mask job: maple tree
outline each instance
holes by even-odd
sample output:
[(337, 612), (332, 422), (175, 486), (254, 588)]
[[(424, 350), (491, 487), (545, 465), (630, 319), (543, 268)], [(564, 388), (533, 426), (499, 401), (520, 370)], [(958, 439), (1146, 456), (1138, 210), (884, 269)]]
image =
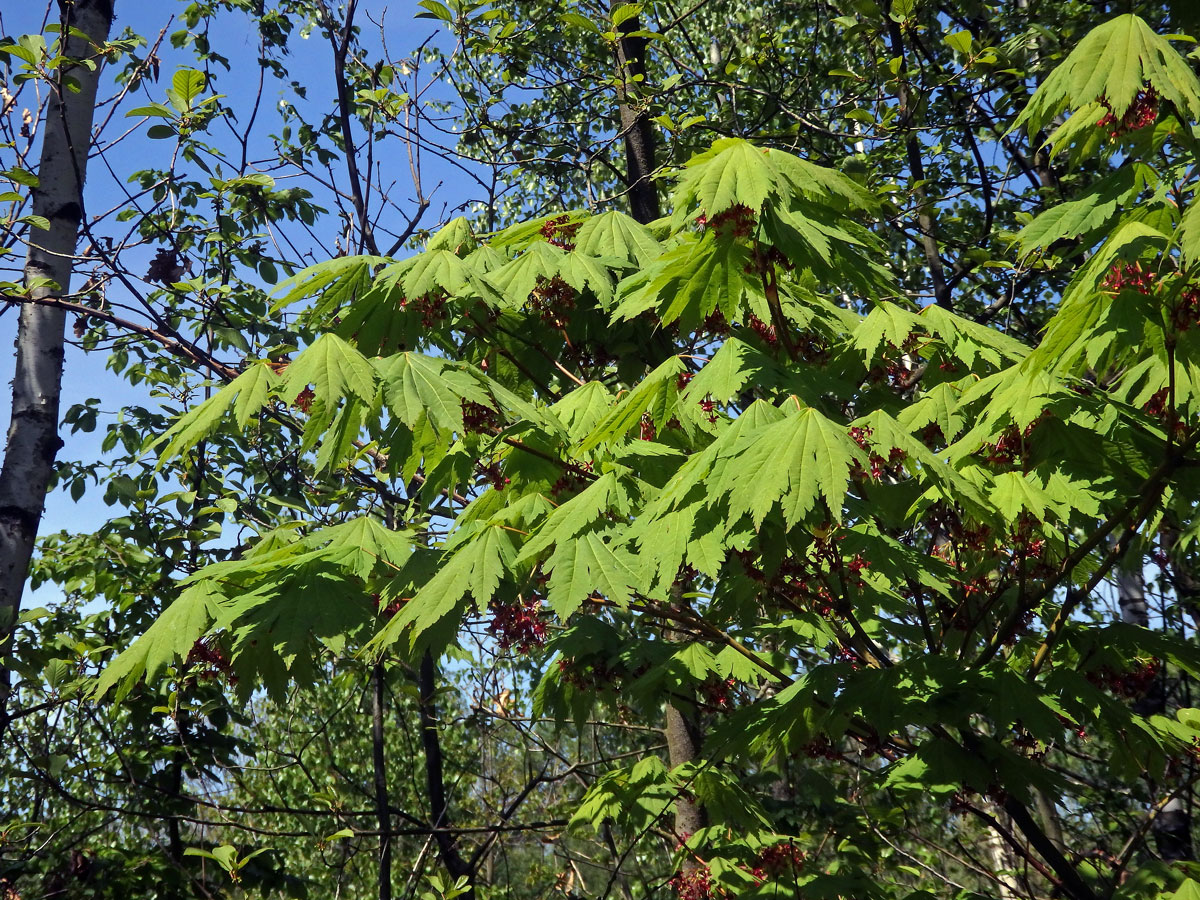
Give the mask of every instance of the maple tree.
[[(1040, 305), (1035, 320), (998, 320), (995, 307), (933, 289), (925, 304), (910, 297), (913, 272), (890, 247), (907, 199), (849, 164), (843, 172), (768, 143), (725, 135), (661, 174), (663, 218), (606, 210), (554, 210), (491, 232), (466, 217), (449, 220), (405, 260), (371, 247), (361, 220), (359, 251), (295, 272), (279, 289), (267, 322), (296, 309), (290, 353), (246, 357), (160, 435), (130, 434), (130, 454), (153, 448), (143, 479), (168, 471), (202, 486), (212, 467), (237, 466), (254, 494), (199, 508), (207, 486), (179, 499), (194, 515), (256, 527), (231, 553), (194, 553), (185, 571), (153, 587), (172, 601), (141, 636), (76, 685), (116, 710), (163, 695), (218, 739), (220, 717), (366, 682), (380, 736), (388, 686), (405, 683), (422, 751), (428, 819), (413, 825), (444, 871), (428, 883), (441, 896), (506, 891), (512, 880), (485, 872), (504, 831), (536, 799), (555, 820), (521, 826), (566, 848), (556, 890), (587, 895), (910, 897), (933, 895), (1189, 897), (1197, 890), (1186, 812), (1193, 796), (1200, 718), (1189, 697), (1200, 663), (1195, 641), (1196, 478), (1200, 228), (1191, 196), (1200, 92), (1192, 61), (1136, 14), (1119, 15), (1088, 32), (996, 138), (1043, 135), (1046, 169), (1104, 171), (1028, 219), (988, 268), (1016, 271)], [(510, 756), (487, 763), (500, 791), (447, 792), (443, 752), (469, 758), (468, 740), (442, 722), (457, 671), (486, 671), (497, 669), (472, 710), (516, 741)], [(388, 878), (394, 813), (375, 765), (380, 895)], [(255, 847), (190, 847), (238, 881), (255, 870)], [(893, 5), (880, 34), (917, 40), (914, 5)], [(633, 8), (609, 10), (612, 43), (636, 37)], [(272, 483), (262, 455), (288, 457), (298, 491)], [(927, 261), (933, 213), (918, 203), (916, 249)], [(286, 519), (260, 514), (273, 492), (292, 505)], [(94, 573), (88, 559), (47, 565)], [(367, 834), (361, 818), (332, 840)], [(259, 797), (263, 784), (251, 776), (238, 789)], [(628, 84), (619, 100), (637, 120)]]

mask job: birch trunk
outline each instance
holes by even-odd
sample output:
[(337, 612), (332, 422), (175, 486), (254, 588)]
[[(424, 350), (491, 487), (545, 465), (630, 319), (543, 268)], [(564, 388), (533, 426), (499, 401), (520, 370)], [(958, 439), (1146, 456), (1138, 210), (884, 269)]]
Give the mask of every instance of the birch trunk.
[[(63, 367), (65, 312), (33, 302), (24, 302), (20, 307), (11, 417), (0, 480), (0, 739), (9, 723), (14, 628), (57, 451), (62, 444), (57, 432)], [(95, 48), (107, 40), (113, 17), (113, 0), (76, 0), (72, 3), (61, 2), (63, 34), (68, 34), (63, 55), (69, 59), (88, 61), (60, 66), (50, 87), (38, 173), (39, 185), (32, 190), (32, 213), (49, 221), (49, 230), (32, 229), (24, 274), (27, 296), (33, 300), (59, 297), (68, 292), (83, 212), (82, 198), (101, 60)], [(75, 29), (89, 37), (76, 36)]]

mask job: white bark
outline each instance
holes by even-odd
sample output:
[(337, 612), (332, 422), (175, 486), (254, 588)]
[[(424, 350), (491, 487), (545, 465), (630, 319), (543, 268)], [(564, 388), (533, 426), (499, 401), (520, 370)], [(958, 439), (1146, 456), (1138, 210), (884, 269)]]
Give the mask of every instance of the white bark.
[[(13, 624), (17, 616), (55, 458), (61, 442), (57, 432), (64, 353), (64, 311), (26, 301), (20, 308), (11, 418), (0, 479), (0, 737), (8, 722), (12, 674), (8, 657), (13, 653)], [(82, 197), (101, 62), (95, 47), (107, 40), (113, 17), (113, 0), (60, 1), (63, 22), (89, 37), (68, 36), (62, 55), (89, 63), (60, 66), (51, 87), (38, 172), (39, 185), (32, 190), (32, 213), (49, 220), (49, 230), (32, 229), (24, 274), (28, 297), (35, 300), (62, 296), (69, 291), (82, 213)]]

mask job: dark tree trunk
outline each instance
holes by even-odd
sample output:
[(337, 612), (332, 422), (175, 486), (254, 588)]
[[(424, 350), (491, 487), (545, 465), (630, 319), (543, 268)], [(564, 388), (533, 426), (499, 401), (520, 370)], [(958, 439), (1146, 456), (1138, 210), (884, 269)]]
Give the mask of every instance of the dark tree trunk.
[[(644, 224), (660, 217), (659, 195), (651, 176), (655, 168), (655, 144), (649, 110), (638, 102), (644, 92), (646, 39), (632, 35), (641, 29), (639, 17), (635, 16), (624, 21), (618, 28), (621, 37), (617, 43), (617, 64), (619, 68), (618, 105), (621, 133), (624, 139), (626, 162), (626, 184), (628, 189), (631, 212), (634, 218)], [(614, 0), (610, 7), (610, 12), (625, 4), (620, 0)]]
[(430, 820), (440, 857), (450, 876), (454, 879), (465, 876), (468, 880), (469, 891), (461, 896), (468, 900), (474, 899), (474, 871), (462, 855), (456, 837), (452, 831), (447, 799), (436, 702), (436, 665), (431, 651), (426, 650), (422, 658), (418, 679), (418, 698), (422, 744), (425, 755), (427, 794), (431, 816)]

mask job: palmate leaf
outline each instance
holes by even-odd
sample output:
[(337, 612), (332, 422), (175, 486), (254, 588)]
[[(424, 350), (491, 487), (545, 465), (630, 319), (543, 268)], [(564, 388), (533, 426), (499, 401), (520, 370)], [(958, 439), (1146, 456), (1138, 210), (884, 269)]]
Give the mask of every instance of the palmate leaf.
[(751, 515), (755, 528), (759, 528), (769, 512), (777, 505), (782, 509), (785, 522), (789, 527), (802, 521), (816, 508), (818, 499), (823, 499), (825, 510), (818, 518), (840, 521), (851, 468), (862, 461), (863, 453), (847, 434), (845, 427), (827, 418), (811, 407), (804, 409), (748, 434), (723, 463), (721, 476), (714, 475), (713, 490), (728, 496), (731, 523), (746, 512)]
[(1188, 65), (1167, 40), (1155, 34), (1143, 19), (1133, 14), (1124, 14), (1090, 31), (1038, 89), (1029, 103), (1013, 123), (1009, 133), (1025, 124), (1031, 134), (1043, 130), (1047, 123), (1066, 108), (1078, 109), (1086, 104), (1104, 100), (1119, 120), (1147, 84), (1192, 121), (1200, 117), (1200, 83)]
[(780, 174), (765, 151), (744, 140), (725, 137), (715, 142), (710, 150), (693, 157), (686, 163), (673, 194), (675, 209), (672, 225), (677, 228), (684, 224), (696, 205), (709, 218), (735, 206), (743, 206), (757, 214), (768, 197), (779, 192)]
[(484, 276), (487, 283), (500, 293), (510, 306), (519, 307), (527, 302), (531, 293), (540, 282), (547, 281), (559, 275), (566, 258), (566, 252), (544, 241), (537, 241), (529, 246), (524, 252), (511, 261)]
[(735, 337), (729, 337), (691, 380), (680, 398), (681, 405), (694, 405), (708, 397), (719, 403), (726, 403), (739, 394), (749, 382), (762, 383), (761, 373), (765, 370), (775, 368), (775, 361), (755, 347)]
[(234, 636), (231, 659), (245, 687), (238, 688), (247, 693), (257, 684), (262, 684), (273, 699), (280, 700), (285, 696), (289, 680), (310, 682), (314, 673), (314, 640), (337, 652), (343, 652), (349, 635), (369, 622), (370, 606), (361, 585), (347, 578), (341, 569), (318, 560), (298, 566), (291, 566), (250, 593), (235, 597), (221, 603), (215, 625), (231, 632)]
[(667, 325), (678, 320), (680, 330), (692, 331), (709, 315), (719, 308), (728, 321), (740, 321), (740, 301), (746, 290), (755, 286), (755, 280), (746, 271), (750, 261), (749, 248), (729, 236), (707, 231), (697, 239), (686, 240), (660, 257), (654, 269), (646, 275), (639, 275), (622, 283), (621, 301), (613, 313), (615, 319), (630, 319), (651, 308), (657, 308), (663, 322)]
[(711, 486), (723, 481), (727, 470), (731, 468), (730, 461), (736, 459), (741, 448), (754, 440), (759, 430), (785, 418), (780, 410), (763, 400), (756, 400), (726, 426), (717, 439), (701, 452), (692, 454), (679, 468), (664, 487), (661, 493), (648, 504), (634, 526), (634, 534), (645, 528), (647, 534), (652, 533), (657, 518), (694, 501), (701, 485)]
[(1065, 523), (1069, 521), (1073, 511), (1089, 518), (1099, 515), (1101, 504), (1112, 493), (1094, 490), (1094, 483), (1085, 484), (1071, 479), (1060, 472), (1054, 471), (1047, 474), (1040, 472), (1026, 474), (1010, 472), (995, 476), (991, 497), (992, 503), (1008, 521), (1016, 521), (1021, 512), (1028, 512), (1039, 520), (1053, 518)]
[(647, 227), (626, 214), (615, 210), (585, 219), (575, 237), (575, 252), (593, 257), (617, 258), (640, 266), (646, 266), (661, 254), (663, 249)]
[(560, 618), (564, 620), (577, 610), (586, 598), (596, 591), (620, 606), (628, 605), (632, 597), (632, 591), (641, 591), (647, 579), (644, 567), (628, 549), (616, 546), (604, 532), (589, 532), (570, 540), (560, 542), (544, 568), (551, 573), (547, 591), (547, 600)]
[(186, 413), (161, 436), (149, 443), (149, 448), (166, 441), (158, 463), (160, 467), (184, 451), (192, 448), (216, 432), (231, 406), (239, 426), (245, 428), (269, 400), (279, 380), (264, 361), (250, 364), (245, 371), (206, 400)]
[(345, 569), (363, 581), (378, 571), (385, 573), (398, 571), (413, 552), (413, 535), (408, 532), (389, 529), (371, 516), (360, 516), (346, 522), (316, 530), (303, 540), (306, 546), (322, 549), (322, 559), (328, 563)]
[(896, 348), (902, 347), (914, 330), (924, 329), (925, 324), (919, 316), (889, 301), (880, 301), (859, 324), (854, 333), (853, 342), (854, 348), (863, 351), (866, 362), (871, 363), (878, 348), (885, 340)]
[(562, 425), (571, 441), (582, 441), (608, 412), (612, 404), (612, 396), (606, 387), (600, 381), (591, 381), (572, 391), (551, 406), (550, 411)]
[(630, 491), (615, 472), (609, 471), (590, 483), (585, 489), (556, 508), (545, 520), (535, 534), (524, 544), (519, 558), (520, 562), (530, 562), (552, 545), (573, 538), (582, 531), (596, 524), (612, 510), (622, 517), (630, 512)]
[(460, 365), (440, 358), (407, 352), (378, 361), (377, 368), (383, 383), (385, 402), (392, 414), (409, 427), (415, 427), (422, 415), (426, 415), (434, 428), (440, 431), (460, 432), (462, 428), (462, 400), (473, 402), (495, 409), (496, 404), (477, 376)]
[(594, 428), (580, 446), (579, 453), (587, 452), (600, 444), (621, 438), (640, 421), (643, 415), (648, 415), (660, 431), (672, 414), (674, 399), (678, 394), (677, 379), (679, 374), (685, 370), (685, 365), (679, 357), (673, 355), (644, 378), (627, 396), (620, 400)]
[(1078, 271), (1065, 292), (1057, 314), (1049, 322), (1043, 339), (1024, 361), (1023, 368), (1031, 370), (1045, 369), (1060, 372), (1072, 371), (1083, 355), (1098, 323), (1103, 320), (1108, 305), (1113, 302), (1113, 293), (1101, 289), (1101, 280), (1118, 260), (1137, 259), (1146, 249), (1165, 247), (1170, 238), (1159, 230), (1139, 221), (1127, 221), (1122, 223), (1088, 261)]
[(116, 687), (115, 700), (121, 700), (144, 675), (148, 682), (153, 682), (166, 666), (178, 659), (185, 659), (196, 641), (206, 633), (217, 614), (219, 602), (224, 598), (212, 582), (201, 582), (187, 586), (140, 638), (107, 665), (96, 682), (95, 695), (99, 699)]
[(315, 395), (327, 404), (334, 405), (347, 396), (351, 396), (370, 406), (375, 399), (377, 388), (376, 372), (370, 361), (355, 348), (334, 334), (326, 332), (304, 350), (284, 371), (283, 393), (294, 396), (312, 384)]
[(452, 638), (469, 603), (467, 598), (473, 595), (477, 606), (482, 609), (491, 601), (505, 573), (514, 563), (517, 551), (510, 530), (502, 525), (489, 525), (476, 533), (471, 540), (462, 544), (452, 554), (444, 555), (431, 549), (413, 555), (402, 571), (392, 580), (384, 594), (384, 600), (402, 598), (403, 592), (414, 591), (400, 610), (366, 645), (363, 652), (375, 658), (407, 633), (409, 638), (409, 649)]
[(927, 425), (936, 424), (947, 442), (953, 442), (966, 423), (966, 418), (962, 410), (962, 389), (951, 383), (942, 383), (927, 391), (914, 403), (905, 407), (897, 415), (897, 422), (911, 434), (920, 433)]
[(1039, 215), (1018, 233), (1017, 240), (1024, 254), (1046, 249), (1057, 241), (1071, 239), (1094, 232), (1108, 225), (1121, 205), (1146, 184), (1148, 172), (1142, 163), (1122, 167), (1095, 182), (1083, 196), (1054, 206)]
[(950, 353), (969, 367), (973, 367), (977, 358), (997, 367), (1021, 360), (1029, 353), (1029, 348), (1020, 342), (996, 330), (956, 315), (936, 305), (930, 305), (921, 310), (920, 317), (926, 329), (945, 343)]
[(446, 250), (459, 257), (464, 257), (473, 252), (478, 245), (471, 228), (469, 221), (463, 216), (459, 216), (452, 219), (440, 230), (429, 239), (426, 245), (426, 252), (437, 250)]
[(235, 383), (244, 381), (238, 391), (233, 404), (234, 419), (239, 428), (245, 429), (268, 402), (280, 380), (270, 365), (264, 362), (250, 364)]
[(784, 151), (768, 149), (763, 152), (790, 190), (792, 195), (826, 203), (839, 201), (852, 208), (869, 211), (879, 208), (879, 201), (870, 191), (840, 172), (816, 164)]
[(409, 298), (423, 297), (432, 293), (444, 292), (450, 295), (455, 294), (467, 284), (471, 275), (469, 266), (454, 253), (446, 249), (429, 250), (414, 257), (404, 273), (402, 280), (404, 295)]
[(1200, 258), (1200, 204), (1193, 193), (1192, 200), (1187, 207), (1182, 217), (1178, 234), (1182, 256), (1187, 265), (1194, 266)]
[(389, 262), (386, 258), (374, 256), (352, 256), (334, 259), (304, 269), (279, 284), (274, 291), (283, 294), (272, 309), (277, 311), (300, 300), (320, 294), (320, 300), (313, 306), (313, 314), (320, 316), (327, 315), (370, 288), (373, 273), (377, 267)]

